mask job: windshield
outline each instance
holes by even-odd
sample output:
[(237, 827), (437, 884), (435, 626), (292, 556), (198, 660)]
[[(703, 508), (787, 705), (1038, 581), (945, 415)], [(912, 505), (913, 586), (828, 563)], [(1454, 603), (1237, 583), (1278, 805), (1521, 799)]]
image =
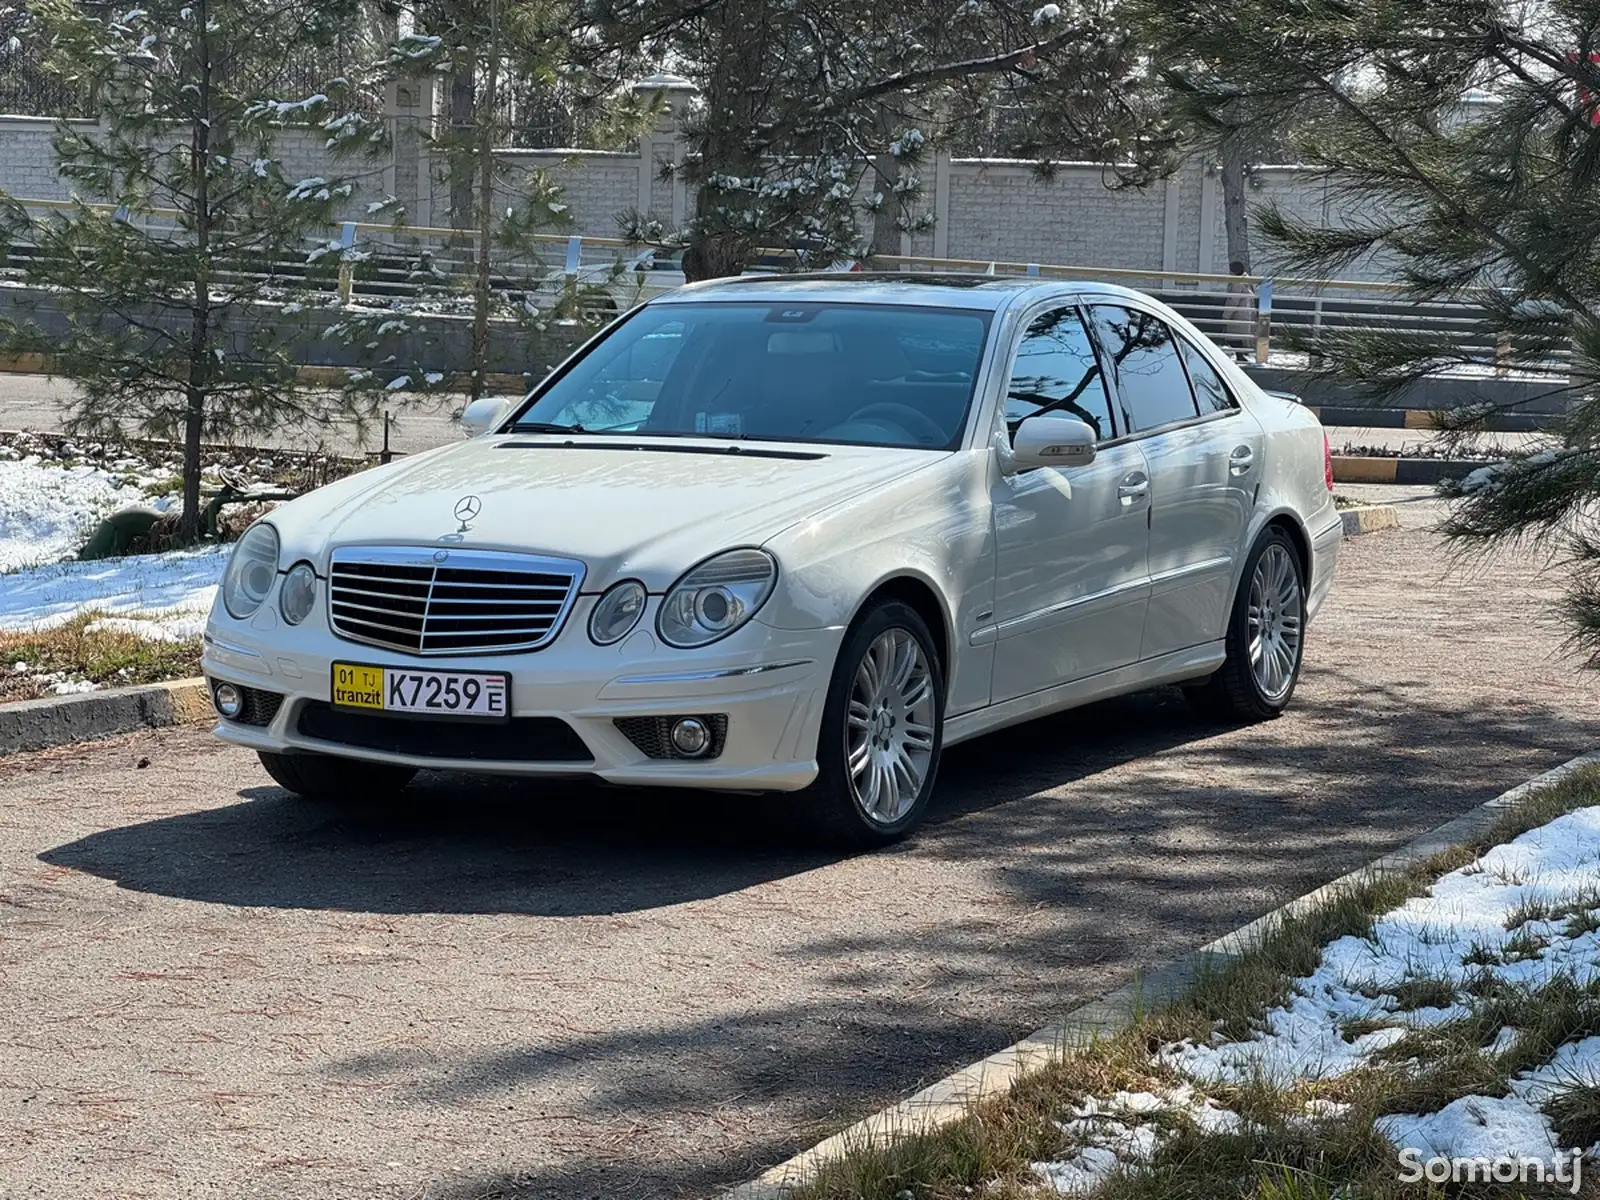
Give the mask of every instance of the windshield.
[(514, 431), (618, 433), (949, 449), (958, 447), (992, 314), (975, 310), (799, 301), (788, 303), (680, 303), (646, 306), (617, 326), (586, 355), (545, 386), (519, 414)]

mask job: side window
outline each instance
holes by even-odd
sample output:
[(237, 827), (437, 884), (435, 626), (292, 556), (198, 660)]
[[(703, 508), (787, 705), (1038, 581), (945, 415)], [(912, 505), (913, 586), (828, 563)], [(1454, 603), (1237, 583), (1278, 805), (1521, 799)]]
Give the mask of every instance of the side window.
[(1094, 350), (1076, 306), (1067, 306), (1043, 313), (1030, 324), (1013, 359), (1005, 410), (1006, 421), (1012, 430), (1026, 417), (1055, 412), (1082, 420), (1094, 430), (1098, 440), (1108, 440), (1115, 436), (1106, 389)]
[(1134, 430), (1145, 430), (1196, 418), (1199, 412), (1171, 330), (1159, 318), (1141, 311), (1102, 305), (1090, 310), (1125, 414)]
[(1237, 406), (1220, 376), (1199, 350), (1186, 340), (1179, 338), (1178, 342), (1201, 414), (1233, 411)]

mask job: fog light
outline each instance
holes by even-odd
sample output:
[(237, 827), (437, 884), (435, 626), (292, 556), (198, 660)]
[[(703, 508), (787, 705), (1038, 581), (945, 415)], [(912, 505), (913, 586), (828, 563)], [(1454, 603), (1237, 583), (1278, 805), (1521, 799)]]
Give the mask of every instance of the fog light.
[(225, 682), (216, 684), (213, 691), (214, 706), (223, 717), (233, 719), (239, 716), (244, 706), (244, 698), (239, 689), (234, 685)]
[(709, 749), (711, 742), (711, 731), (707, 724), (696, 717), (678, 719), (671, 728), (670, 737), (675, 749), (687, 757), (699, 757)]

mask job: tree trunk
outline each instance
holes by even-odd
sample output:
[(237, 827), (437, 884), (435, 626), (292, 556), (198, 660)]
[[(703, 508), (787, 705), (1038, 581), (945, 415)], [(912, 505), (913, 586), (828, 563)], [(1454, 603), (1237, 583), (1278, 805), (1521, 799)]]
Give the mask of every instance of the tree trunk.
[[(191, 128), (191, 169), (194, 186), (193, 212), (195, 243), (191, 329), (188, 350), (188, 379), (185, 391), (184, 430), (183, 501), (179, 537), (185, 545), (199, 540), (201, 447), (212, 362), (212, 345), (209, 248), (212, 219), (210, 208), (209, 169), (213, 64), (208, 38), (202, 33), (200, 44), (199, 118)], [(208, 1), (199, 0), (199, 29), (209, 30)]]
[(494, 117), (498, 79), (498, 0), (490, 0), (490, 22), (489, 53), (485, 93), (475, 131), (475, 149), (480, 173), (476, 257), (470, 398), (474, 401), (482, 397), (486, 388), (490, 307), (491, 303), (492, 236), (495, 205), (494, 192)]
[(1244, 273), (1248, 275), (1252, 271), (1248, 232), (1248, 213), (1246, 195), (1246, 177), (1248, 165), (1248, 151), (1242, 131), (1232, 129), (1222, 140), (1220, 177), (1223, 203), (1226, 243), (1229, 268), (1235, 263), (1242, 264)]
[(473, 190), (475, 129), (474, 124), (476, 108), (476, 73), (469, 57), (469, 65), (452, 75), (450, 91), (450, 144), (446, 155), (449, 178), (449, 219), (451, 229), (469, 230), (473, 225)]
[(738, 276), (744, 272), (748, 247), (743, 239), (730, 234), (710, 234), (696, 237), (686, 249), (681, 262), (686, 281), (691, 283), (703, 280)]
[[(688, 282), (741, 275), (762, 234), (741, 222), (742, 206), (752, 202), (749, 193), (707, 188), (705, 180), (717, 176), (746, 179), (761, 175), (761, 153), (751, 144), (752, 132), (761, 126), (767, 92), (775, 86), (768, 72), (771, 13), (767, 0), (722, 0), (715, 11), (721, 27), (710, 39), (719, 51), (703, 87), (704, 120), (698, 123), (689, 145), (697, 161), (696, 215), (689, 227), (690, 236), (682, 264)], [(717, 214), (717, 207), (727, 207), (732, 211)]]

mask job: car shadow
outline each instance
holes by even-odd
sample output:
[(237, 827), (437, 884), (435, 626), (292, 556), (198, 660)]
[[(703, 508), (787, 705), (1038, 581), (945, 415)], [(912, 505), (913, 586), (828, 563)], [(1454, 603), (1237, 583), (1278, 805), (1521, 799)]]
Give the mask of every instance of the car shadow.
[[(45, 852), (43, 861), (100, 876), (132, 890), (229, 905), (400, 913), (511, 913), (558, 916), (622, 913), (712, 897), (827, 865), (846, 854), (810, 839), (795, 795), (748, 796), (665, 789), (614, 789), (589, 781), (531, 782), (512, 778), (423, 772), (396, 802), (307, 803), (270, 784), (238, 791), (239, 802), (99, 832)], [(1081, 778), (1106, 767), (1220, 732), (1225, 728), (1197, 720), (1174, 690), (1121, 698), (953, 748), (946, 753), (928, 823), (934, 826)]]
[[(424, 772), (398, 802), (323, 805), (304, 802), (271, 785), (241, 789), (236, 803), (98, 832), (43, 853), (43, 861), (107, 878), (126, 888), (187, 899), (244, 906), (402, 913), (506, 913), (558, 916), (622, 913), (713, 897), (824, 866), (846, 856), (807, 839), (796, 796), (741, 796), (668, 789), (612, 789), (587, 781), (546, 782)], [(1426, 715), (1401, 685), (1369, 696), (1369, 711), (1357, 712), (1307, 696), (1296, 700), (1298, 738), (1266, 737), (1196, 717), (1176, 689), (1157, 689), (1050, 716), (952, 748), (944, 756), (938, 791), (920, 837), (882, 853), (971, 853), (1069, 837), (1089, 815), (1057, 804), (1007, 809), (1007, 820), (976, 827), (960, 819), (1068, 785), (1167, 750), (1181, 754), (1185, 770), (1246, 767), (1269, 779), (1288, 771), (1315, 773), (1347, 798), (1368, 801), (1356, 817), (1361, 823), (1414, 815), (1428, 788), (1441, 789), (1441, 814), (1488, 797), (1458, 775), (1440, 780), (1434, 746), (1419, 744), (1413, 734)], [(1535, 718), (1454, 712), (1436, 714), (1453, 746), (1487, 765), (1508, 744), (1582, 745), (1592, 734), (1550, 712)], [(1242, 836), (1294, 833), (1281, 822), (1322, 821), (1326, 814), (1279, 811), (1266, 823), (1239, 795), (1238, 781), (1211, 787), (1209, 822), (1231, 812)], [(1191, 781), (1152, 771), (1152, 786), (1175, 800)], [(1404, 726), (1373, 722), (1385, 704), (1413, 715)], [(1353, 729), (1366, 744), (1352, 752)]]

